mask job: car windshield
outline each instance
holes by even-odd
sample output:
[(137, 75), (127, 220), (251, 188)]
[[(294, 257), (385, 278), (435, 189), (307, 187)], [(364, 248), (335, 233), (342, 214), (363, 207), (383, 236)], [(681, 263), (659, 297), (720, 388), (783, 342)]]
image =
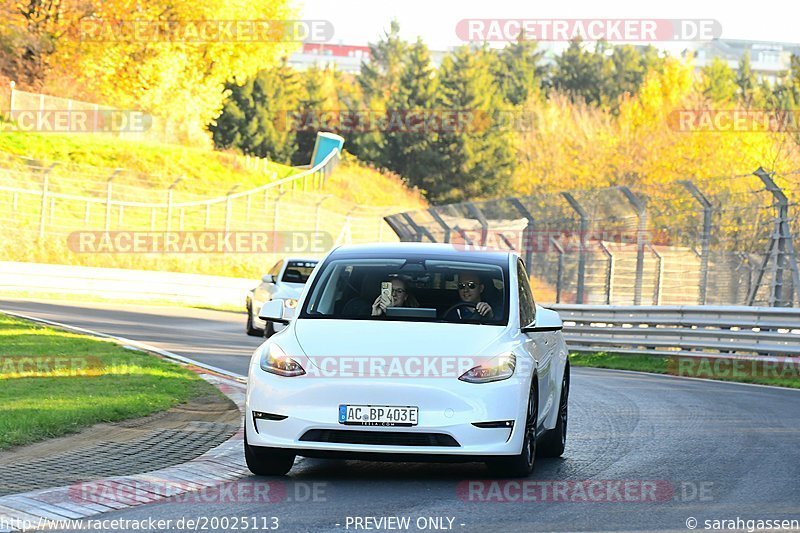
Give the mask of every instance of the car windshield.
[[(317, 318), (359, 320), (392, 320), (426, 322), (476, 323), (495, 325), (508, 324), (508, 297), (506, 269), (500, 265), (466, 261), (421, 259), (356, 259), (332, 259), (325, 263), (314, 281), (299, 318)], [(376, 308), (381, 296), (383, 283), (391, 283), (392, 298), (384, 308)]]
[(306, 283), (317, 263), (312, 261), (290, 261), (287, 266), (281, 279), (283, 282)]

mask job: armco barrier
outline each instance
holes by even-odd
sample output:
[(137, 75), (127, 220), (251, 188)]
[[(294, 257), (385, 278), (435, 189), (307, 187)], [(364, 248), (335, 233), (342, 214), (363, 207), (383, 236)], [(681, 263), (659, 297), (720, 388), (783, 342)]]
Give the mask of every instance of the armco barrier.
[(652, 353), (671, 355), (738, 354), (770, 356), (800, 356), (800, 311), (796, 308), (783, 308), (736, 306), (598, 306), (561, 304), (548, 306), (559, 312), (564, 322), (564, 334), (569, 347), (577, 351), (605, 351), (621, 353)]

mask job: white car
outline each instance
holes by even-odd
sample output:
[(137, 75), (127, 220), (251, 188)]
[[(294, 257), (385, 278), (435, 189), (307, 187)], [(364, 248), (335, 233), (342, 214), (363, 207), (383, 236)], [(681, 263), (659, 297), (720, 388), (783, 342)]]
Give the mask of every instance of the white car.
[[(531, 474), (536, 456), (561, 456), (566, 442), (569, 367), (559, 314), (535, 305), (524, 264), (516, 253), (461, 249), (445, 244), (404, 243), (342, 246), (333, 250), (314, 271), (295, 309), (288, 310), (277, 302), (264, 304), (260, 317), (289, 325), (254, 351), (249, 368), (245, 417), (245, 455), (248, 468), (257, 475), (283, 475), (291, 469), (296, 456), (349, 459), (484, 462), (497, 474), (513, 477)], [(380, 306), (383, 282), (391, 282), (392, 300)]]
[(246, 310), (247, 314), (246, 333), (252, 336), (263, 336), (268, 338), (277, 331), (281, 330), (285, 326), (271, 322), (265, 322), (258, 318), (258, 313), (265, 302), (276, 300), (280, 300), (286, 305), (292, 306), (300, 295), (305, 284), (314, 268), (320, 262), (316, 259), (289, 258), (279, 260), (266, 275), (262, 276), (262, 282), (256, 287), (248, 292), (246, 299)]

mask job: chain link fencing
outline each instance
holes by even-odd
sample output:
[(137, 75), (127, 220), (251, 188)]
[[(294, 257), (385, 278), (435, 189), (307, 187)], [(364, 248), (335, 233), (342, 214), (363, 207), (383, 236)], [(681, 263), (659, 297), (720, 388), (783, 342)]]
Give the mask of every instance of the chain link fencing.
[(800, 280), (795, 243), (800, 227), (796, 214), (796, 202), (800, 197), (800, 170), (779, 177), (759, 169), (752, 174), (688, 180), (667, 184), (649, 197), (627, 187), (572, 191), (444, 205), (390, 215), (385, 219), (402, 241), (441, 242), (468, 248), (485, 247), (517, 251), (525, 260), (534, 289), (541, 301), (602, 305), (755, 305), (782, 307), (800, 306)]
[[(134, 175), (124, 175), (124, 171), (91, 167), (69, 166), (0, 154), (0, 236), (5, 244), (6, 258), (63, 263), (131, 268), (154, 268), (166, 270), (189, 270), (202, 273), (247, 276), (263, 270), (280, 257), (291, 254), (307, 257), (322, 257), (332, 245), (369, 242), (397, 242), (398, 238), (384, 220), (385, 216), (404, 208), (400, 206), (372, 206), (353, 203), (338, 197), (326, 188), (326, 183), (341, 161), (338, 151), (334, 151), (320, 164), (291, 176), (248, 190), (231, 189), (228, 194), (212, 197), (181, 191), (179, 187), (154, 188), (144, 179), (139, 183)], [(279, 251), (270, 249), (269, 253), (233, 253), (176, 257), (181, 254), (110, 254), (75, 254), (66, 244), (76, 232), (186, 232), (259, 232), (288, 235), (317, 233), (326, 236), (317, 242), (326, 244), (324, 249), (305, 240), (293, 249), (290, 241)], [(43, 259), (38, 255), (9, 253), (9, 246), (17, 250), (27, 246), (31, 250), (51, 247), (51, 257)], [(73, 254), (67, 258), (52, 257), (52, 254)]]

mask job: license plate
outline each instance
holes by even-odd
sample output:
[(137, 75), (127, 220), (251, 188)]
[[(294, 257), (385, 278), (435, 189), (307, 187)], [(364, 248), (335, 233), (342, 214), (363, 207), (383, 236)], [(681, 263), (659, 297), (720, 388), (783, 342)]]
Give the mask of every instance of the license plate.
[(418, 422), (418, 407), (406, 406), (353, 405), (339, 405), (339, 423), (345, 425), (372, 426), (416, 426)]

